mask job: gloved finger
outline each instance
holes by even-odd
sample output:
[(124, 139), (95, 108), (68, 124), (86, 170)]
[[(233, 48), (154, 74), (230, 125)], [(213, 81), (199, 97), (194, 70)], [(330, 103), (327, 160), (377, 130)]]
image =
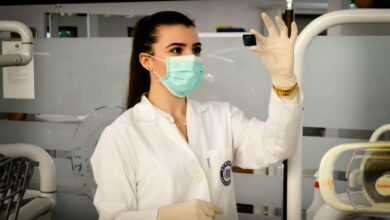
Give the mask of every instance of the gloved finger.
[(255, 46), (251, 46), (249, 49), (259, 54), (260, 55), (264, 55), (269, 51), (267, 51), (264, 49), (260, 47)]
[(256, 38), (256, 40), (260, 42), (261, 43), (263, 43), (265, 41), (266, 37), (265, 37), (260, 33), (254, 29), (250, 29), (250, 33), (254, 34)]
[(200, 208), (202, 213), (207, 216), (209, 217), (213, 217), (215, 216), (215, 212), (212, 208), (208, 207), (208, 205), (204, 202), (202, 201), (200, 204)]
[(208, 216), (203, 213), (201, 213), (199, 217), (199, 220), (213, 220), (214, 218), (214, 216)]
[(295, 20), (292, 24), (291, 30), (291, 34), (290, 38), (291, 42), (295, 43), (296, 40), (298, 35), (298, 28), (296, 23)]
[(288, 37), (288, 29), (285, 23), (280, 16), (276, 16), (275, 19), (277, 25), (280, 32), (280, 36), (283, 37), (289, 38)]
[(214, 210), (215, 214), (222, 214), (222, 209), (214, 204), (209, 202), (204, 202), (207, 206), (208, 208)]
[(271, 36), (279, 36), (278, 30), (277, 29), (270, 17), (265, 13), (262, 13), (262, 19), (268, 31), (270, 37)]

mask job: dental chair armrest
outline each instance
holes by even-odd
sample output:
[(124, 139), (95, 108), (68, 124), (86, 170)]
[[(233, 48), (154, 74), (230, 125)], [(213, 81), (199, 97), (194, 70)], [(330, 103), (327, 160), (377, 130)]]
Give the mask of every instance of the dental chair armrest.
[[(18, 217), (18, 220), (35, 220), (39, 217), (45, 214), (51, 210), (53, 206), (53, 202), (49, 199), (47, 198), (36, 198), (26, 204), (20, 209)], [(14, 219), (15, 212), (8, 218), (10, 219)]]

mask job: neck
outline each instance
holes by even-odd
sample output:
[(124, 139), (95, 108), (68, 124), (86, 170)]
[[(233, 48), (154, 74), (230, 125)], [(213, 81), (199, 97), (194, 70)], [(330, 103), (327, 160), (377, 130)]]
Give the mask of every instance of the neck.
[(171, 94), (167, 89), (163, 88), (160, 86), (155, 86), (151, 85), (149, 92), (148, 98), (151, 103), (163, 111), (171, 115), (172, 117), (177, 118), (185, 118), (186, 112), (186, 98), (184, 97), (177, 97)]

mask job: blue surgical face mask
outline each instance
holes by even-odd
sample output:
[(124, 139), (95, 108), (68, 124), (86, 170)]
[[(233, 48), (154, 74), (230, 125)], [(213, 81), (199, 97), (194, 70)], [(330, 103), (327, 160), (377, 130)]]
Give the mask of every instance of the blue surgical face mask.
[(152, 72), (152, 73), (156, 75), (164, 86), (174, 95), (178, 97), (183, 97), (188, 96), (193, 89), (202, 81), (203, 77), (204, 68), (200, 58), (194, 55), (186, 55), (182, 56), (175, 56), (169, 57), (165, 60), (154, 56), (153, 57), (161, 61), (165, 61), (166, 67), (166, 76), (162, 77), (157, 74)]

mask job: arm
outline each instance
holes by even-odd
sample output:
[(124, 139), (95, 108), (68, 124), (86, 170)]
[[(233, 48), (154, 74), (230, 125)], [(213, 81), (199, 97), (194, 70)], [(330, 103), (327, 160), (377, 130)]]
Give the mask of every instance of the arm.
[(294, 152), (298, 138), (300, 123), (302, 116), (302, 105), (300, 100), (298, 99), (299, 95), (292, 100), (284, 100), (279, 97), (273, 92), (271, 92), (268, 117), (266, 121), (261, 121), (255, 118), (248, 119), (241, 110), (231, 105), (230, 110), (231, 130), (233, 139), (234, 159), (235, 165), (244, 168), (259, 169), (287, 158)]
[(298, 30), (294, 21), (292, 27), (291, 36), (288, 38), (288, 29), (280, 17), (275, 18), (277, 28), (273, 22), (266, 14), (262, 14), (262, 19), (268, 31), (268, 38), (254, 30), (251, 30), (260, 44), (251, 48), (254, 51), (261, 57), (264, 64), (271, 77), (272, 83), (275, 90), (282, 91), (283, 96), (276, 95), (274, 89), (271, 93), (268, 118), (265, 122), (254, 119), (247, 119), (241, 111), (236, 108), (231, 108), (231, 115), (233, 144), (236, 165), (245, 168), (249, 168), (258, 169), (287, 158), (291, 155), (297, 143), (302, 113), (302, 101), (299, 92), (299, 87), (293, 70), (294, 64), (294, 45), (298, 34)]
[(103, 132), (91, 160), (94, 176), (97, 186), (96, 193), (94, 199), (94, 204), (99, 214), (99, 220), (157, 220), (157, 209), (145, 210), (139, 210), (138, 207), (136, 193), (136, 177), (135, 173), (136, 169), (136, 157), (129, 149), (131, 145), (125, 135), (121, 134), (121, 131), (116, 131), (109, 127), (103, 131)]

